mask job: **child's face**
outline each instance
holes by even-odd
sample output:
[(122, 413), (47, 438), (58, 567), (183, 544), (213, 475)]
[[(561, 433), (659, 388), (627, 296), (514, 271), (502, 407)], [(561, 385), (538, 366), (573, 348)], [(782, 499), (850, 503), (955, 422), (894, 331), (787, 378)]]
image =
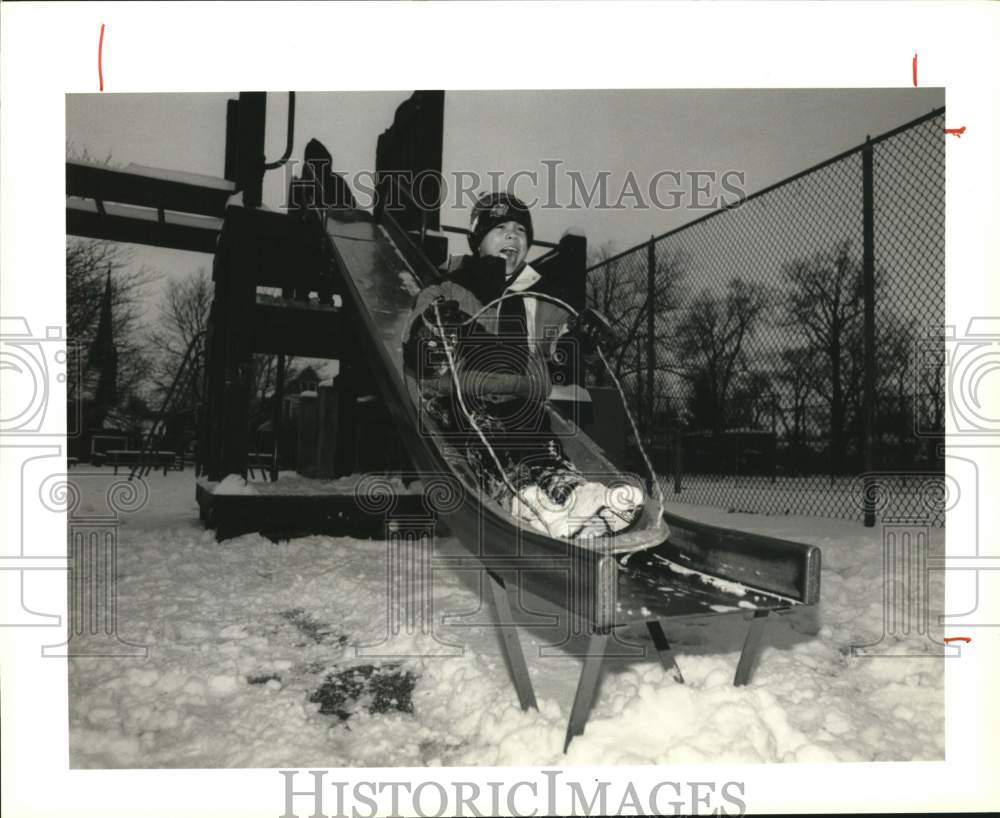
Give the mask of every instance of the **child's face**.
[(504, 258), (506, 263), (506, 275), (509, 277), (519, 270), (525, 261), (528, 250), (527, 232), (524, 226), (519, 222), (511, 220), (497, 225), (485, 234), (479, 246), (479, 253), (480, 257), (494, 256)]

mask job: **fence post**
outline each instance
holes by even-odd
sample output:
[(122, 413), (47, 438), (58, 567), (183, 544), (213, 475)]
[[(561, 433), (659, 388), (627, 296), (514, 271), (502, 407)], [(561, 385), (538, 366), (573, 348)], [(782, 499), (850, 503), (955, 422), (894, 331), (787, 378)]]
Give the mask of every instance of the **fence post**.
[(771, 484), (776, 484), (777, 468), (777, 406), (778, 398), (776, 393), (772, 391), (770, 396), (771, 400), (771, 438), (769, 444), (769, 448), (771, 448), (770, 466), (771, 474)]
[(673, 453), (673, 490), (674, 494), (680, 494), (682, 490), (683, 446), (682, 427), (678, 424), (675, 430)]
[(651, 447), (654, 436), (654, 392), (653, 383), (655, 367), (655, 274), (655, 237), (651, 235), (648, 247), (647, 258), (647, 323), (646, 354), (646, 416), (647, 420), (645, 432)]
[(273, 439), (271, 468), (269, 478), (271, 482), (275, 482), (278, 478), (283, 412), (284, 384), (286, 371), (286, 361), (284, 353), (278, 353), (276, 367), (276, 381), (273, 396), (274, 404), (272, 408), (272, 433)]
[(864, 492), (864, 527), (875, 526), (875, 493), (873, 483), (875, 479), (873, 472), (875, 467), (875, 356), (874, 285), (875, 269), (874, 246), (873, 161), (873, 150), (869, 136), (862, 152), (863, 194), (863, 291), (864, 313), (864, 469), (866, 474)]

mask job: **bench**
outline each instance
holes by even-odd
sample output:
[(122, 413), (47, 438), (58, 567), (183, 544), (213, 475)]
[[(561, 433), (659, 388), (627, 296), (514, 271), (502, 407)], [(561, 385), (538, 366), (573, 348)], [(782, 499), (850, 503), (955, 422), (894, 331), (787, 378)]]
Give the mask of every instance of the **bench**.
[(120, 466), (136, 467), (134, 466), (162, 469), (164, 474), (172, 467), (176, 459), (176, 453), (172, 451), (152, 451), (126, 450), (109, 450), (105, 453), (110, 460), (116, 476)]

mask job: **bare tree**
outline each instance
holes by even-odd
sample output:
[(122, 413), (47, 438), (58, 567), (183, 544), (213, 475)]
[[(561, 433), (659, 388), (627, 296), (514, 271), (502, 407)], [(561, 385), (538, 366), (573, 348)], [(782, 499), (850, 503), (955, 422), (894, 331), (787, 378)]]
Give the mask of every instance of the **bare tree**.
[(614, 307), (614, 288), (621, 280), (622, 273), (620, 259), (614, 258), (619, 254), (614, 241), (607, 241), (595, 247), (591, 246), (588, 256), (588, 267), (592, 268), (586, 278), (586, 302), (588, 306), (599, 310), (609, 317)]
[(795, 450), (805, 445), (807, 430), (807, 409), (810, 398), (814, 395), (814, 380), (815, 352), (807, 347), (792, 347), (781, 350), (779, 368), (775, 376), (775, 380), (790, 398), (790, 421), (783, 408), (779, 408), (778, 416), (781, 420), (785, 437)]
[[(153, 369), (152, 382), (155, 389), (161, 395), (169, 390), (177, 376), (181, 365), (190, 348), (197, 338), (203, 338), (208, 325), (208, 320), (214, 289), (208, 272), (201, 267), (192, 275), (183, 279), (171, 279), (167, 284), (159, 309), (159, 322), (149, 335), (149, 346), (156, 351), (157, 358)], [(191, 394), (185, 400), (195, 403), (201, 400), (202, 381), (200, 363), (197, 363), (199, 376), (194, 378)]]
[(843, 472), (847, 406), (845, 387), (847, 379), (856, 380), (860, 373), (857, 364), (863, 308), (861, 261), (853, 255), (850, 239), (838, 242), (830, 251), (818, 253), (809, 259), (796, 260), (784, 266), (783, 274), (788, 290), (787, 314), (789, 323), (800, 330), (810, 351), (816, 354), (817, 367), (815, 388), (829, 404), (830, 416), (829, 441), (832, 474)]
[(927, 338), (920, 342), (915, 384), (917, 404), (916, 415), (921, 428), (925, 433), (930, 431), (943, 433), (945, 421), (946, 367), (946, 355), (943, 341), (939, 338)]
[[(642, 292), (629, 255), (619, 256), (614, 242), (608, 241), (591, 251), (589, 260), (592, 268), (586, 278), (586, 304), (604, 314), (616, 331), (615, 342), (603, 349), (608, 360), (618, 362), (616, 374), (620, 374), (620, 357), (627, 346), (621, 330), (626, 326), (628, 312), (640, 309), (637, 305)], [(590, 370), (596, 385), (606, 385), (609, 381), (608, 375), (603, 366), (592, 366)]]
[(876, 417), (880, 451), (879, 457), (883, 465), (906, 468), (911, 467), (916, 451), (914, 403), (912, 391), (917, 318), (906, 318), (893, 311), (885, 309), (876, 326), (876, 378), (875, 387)]
[(735, 278), (729, 281), (725, 295), (721, 299), (704, 289), (689, 304), (677, 328), (676, 347), (671, 369), (690, 383), (692, 392), (688, 408), (697, 426), (712, 429), (717, 436), (725, 428), (730, 397), (738, 377), (751, 374), (744, 356), (745, 346), (769, 304), (769, 295), (763, 286)]
[(746, 357), (744, 353), (744, 366), (735, 379), (726, 407), (726, 425), (758, 430), (771, 428), (772, 420), (776, 421), (777, 410), (775, 393), (771, 374), (767, 372), (745, 366)]
[[(158, 324), (149, 334), (149, 346), (157, 352), (151, 380), (160, 402), (168, 393), (180, 373), (180, 368), (195, 340), (206, 336), (215, 287), (206, 268), (200, 268), (184, 279), (174, 279), (168, 282), (160, 307)], [(275, 389), (277, 378), (277, 356), (270, 354), (254, 354), (251, 393), (253, 400), (252, 413), (259, 416), (267, 414), (268, 409), (265, 405)], [(192, 357), (193, 372), (183, 379), (189, 390), (184, 394), (177, 394), (170, 410), (174, 413), (188, 412), (193, 421), (195, 409), (203, 400), (205, 356)], [(285, 380), (286, 384), (296, 376), (296, 368), (291, 357), (286, 359)]]
[[(670, 371), (666, 365), (669, 332), (667, 326), (673, 313), (682, 299), (689, 259), (685, 251), (656, 244), (653, 293), (649, 291), (647, 247), (618, 256), (613, 243), (607, 242), (598, 247), (591, 257), (591, 269), (587, 281), (587, 305), (603, 312), (616, 332), (616, 342), (605, 353), (612, 368), (620, 380), (633, 405), (641, 405), (646, 392), (644, 380), (650, 367), (647, 359), (647, 317), (652, 309), (657, 327), (654, 331), (653, 348), (656, 359), (653, 364), (654, 377)], [(598, 385), (604, 385), (606, 377), (603, 367), (594, 369), (594, 379)]]

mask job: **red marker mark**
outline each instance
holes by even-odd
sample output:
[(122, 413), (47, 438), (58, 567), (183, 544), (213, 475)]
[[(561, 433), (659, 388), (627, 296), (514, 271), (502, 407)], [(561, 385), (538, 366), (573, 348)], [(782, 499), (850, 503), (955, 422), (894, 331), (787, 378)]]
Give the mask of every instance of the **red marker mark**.
[(102, 57), (103, 41), (105, 25), (102, 22), (100, 31), (98, 55), (99, 89), (102, 93), (104, 89), (102, 65)]
[(949, 135), (953, 135), (960, 138), (965, 131), (967, 126), (962, 126), (959, 128), (945, 128), (944, 130), (945, 134)]
[(915, 51), (912, 61), (912, 78), (913, 86), (917, 88), (918, 82), (917, 77), (917, 73), (918, 57)]
[(958, 641), (966, 643), (966, 644), (971, 643), (972, 639), (969, 637), (949, 637), (944, 639), (945, 644), (949, 644), (952, 642), (958, 642)]

